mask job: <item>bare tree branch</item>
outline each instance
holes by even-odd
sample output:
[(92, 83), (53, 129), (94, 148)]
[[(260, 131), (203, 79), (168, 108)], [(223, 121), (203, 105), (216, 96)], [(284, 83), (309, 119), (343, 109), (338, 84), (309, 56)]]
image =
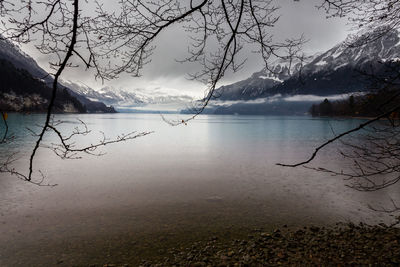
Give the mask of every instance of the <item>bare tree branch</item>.
[(191, 73), (191, 78), (199, 80), (206, 84), (205, 97), (195, 106), (195, 113), (191, 118), (168, 123), (175, 125), (185, 123), (200, 114), (215, 96), (215, 89), (228, 70), (235, 72), (243, 66), (246, 60), (239, 60), (239, 55), (245, 45), (257, 45), (255, 52), (260, 54), (266, 63), (271, 58), (287, 58), (301, 57), (299, 48), (304, 42), (304, 38), (288, 39), (283, 42), (274, 41), (270, 30), (277, 22), (279, 18), (276, 14), (278, 7), (274, 6), (272, 0), (221, 0), (217, 1), (205, 0), (196, 1), (160, 0), (119, 1), (115, 6), (115, 11), (108, 10), (100, 0), (95, 0), (96, 8), (87, 14), (79, 9), (88, 2), (77, 0), (22, 0), (16, 3), (6, 0), (1, 0), (0, 4), (1, 24), (0, 32), (8, 38), (21, 43), (33, 42), (40, 53), (57, 58), (56, 62), (50, 62), (53, 71), (52, 92), (45, 120), (30, 156), (27, 180), (31, 181), (34, 170), (34, 160), (39, 148), (43, 146), (43, 137), (49, 131), (56, 134), (60, 143), (50, 145), (56, 154), (63, 158), (80, 158), (77, 153), (96, 154), (95, 149), (104, 145), (132, 139), (149, 134), (151, 132), (122, 134), (114, 140), (109, 140), (104, 137), (99, 143), (84, 147), (75, 147), (75, 143), (70, 142), (73, 136), (87, 134), (88, 130), (77, 131), (70, 136), (64, 136), (51, 119), (57, 94), (59, 78), (66, 68), (76, 67), (83, 63), (86, 68), (94, 69), (96, 78), (103, 80), (116, 78), (122, 73), (129, 73), (135, 76), (140, 76), (143, 66), (150, 61), (155, 48), (154, 43), (161, 33), (174, 26), (183, 28), (191, 41), (188, 46), (188, 54), (181, 62), (200, 63), (201, 69), (198, 73)]
[(74, 130), (71, 134), (67, 136), (63, 136), (62, 134), (56, 127), (63, 123), (62, 121), (59, 121), (54, 124), (51, 124), (47, 127), (51, 130), (56, 134), (60, 142), (61, 143), (53, 143), (47, 147), (55, 152), (55, 154), (64, 159), (79, 159), (82, 157), (77, 155), (83, 153), (91, 155), (98, 156), (104, 155), (104, 153), (96, 151), (98, 148), (103, 147), (107, 145), (112, 144), (123, 142), (145, 136), (154, 132), (145, 132), (139, 133), (133, 132), (126, 134), (122, 134), (118, 136), (114, 139), (110, 140), (105, 137), (104, 133), (102, 133), (102, 139), (96, 143), (81, 147), (77, 147), (73, 137), (78, 136), (85, 136), (90, 133), (87, 126), (83, 121), (79, 120), (84, 129), (82, 130), (77, 127), (76, 126)]
[(383, 114), (367, 121), (367, 122), (360, 124), (359, 126), (352, 129), (344, 132), (330, 139), (322, 144), (316, 148), (312, 155), (306, 160), (305, 161), (294, 164), (289, 164), (277, 163), (277, 165), (287, 167), (297, 167), (309, 163), (315, 158), (319, 151), (328, 145), (340, 139), (345, 136), (358, 131), (375, 122), (387, 117), (394, 112), (400, 110), (400, 105), (397, 106), (384, 114)]
[(7, 113), (6, 113), (2, 111), (0, 111), (1, 117), (2, 123), (3, 121), (4, 129), (4, 134), (3, 134), (1, 139), (0, 140), (0, 144), (5, 143), (7, 141), (7, 137), (9, 128), (7, 120), (7, 115), (8, 117)]
[[(30, 157), (29, 166), (29, 173), (26, 180), (30, 181), (32, 179), (33, 165), (34, 158), (37, 151), (42, 141), (44, 135), (49, 125), (53, 107), (57, 92), (58, 80), (61, 74), (67, 65), (68, 62), (73, 53), (77, 38), (78, 19), (79, 9), (79, 0), (74, 0), (73, 6), (74, 8), (73, 24), (72, 31), (72, 35), (68, 50), (63, 61), (61, 63), (57, 72), (54, 77), (53, 85), (52, 90), (52, 94), (49, 105), (47, 111), (46, 120), (42, 130), (37, 140)], [(54, 3), (59, 2), (58, 0)], [(51, 16), (48, 16), (47, 18), (47, 19)], [(28, 26), (28, 30), (30, 29)]]
[[(349, 182), (348, 186), (359, 191), (376, 191), (392, 186), (400, 181), (400, 140), (399, 101), (400, 75), (397, 62), (385, 62), (386, 71), (378, 74), (373, 70), (361, 70), (360, 73), (371, 82), (370, 86), (371, 94), (361, 98), (372, 112), (374, 117), (354, 128), (336, 135), (316, 148), (307, 160), (293, 164), (286, 164), (278, 163), (279, 166), (292, 167), (303, 166), (310, 169), (342, 177)], [(354, 26), (363, 29), (359, 33), (348, 39), (346, 44), (350, 47), (363, 46), (388, 34), (387, 38), (391, 38), (390, 32), (394, 29), (398, 29), (400, 20), (400, 2), (389, 0), (382, 1), (374, 0), (359, 1), (351, 0), (325, 0), (319, 7), (333, 16), (348, 16), (350, 21)], [(330, 144), (337, 141), (341, 143), (340, 155), (344, 158), (344, 169), (334, 170), (321, 167), (310, 167), (305, 165), (312, 162), (321, 150)], [(381, 209), (381, 211), (392, 212), (400, 211), (392, 198), (393, 209)], [(370, 99), (379, 98), (380, 102), (370, 105)]]

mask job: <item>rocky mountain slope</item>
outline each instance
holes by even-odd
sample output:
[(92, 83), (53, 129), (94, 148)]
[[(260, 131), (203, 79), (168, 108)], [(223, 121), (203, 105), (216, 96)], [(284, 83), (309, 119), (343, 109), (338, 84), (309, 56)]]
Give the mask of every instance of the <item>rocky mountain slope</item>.
[[(0, 90), (2, 97), (1, 103), (3, 107), (15, 111), (25, 110), (38, 111), (44, 111), (43, 108), (47, 106), (47, 101), (49, 100), (53, 78), (44, 70), (38, 65), (34, 59), (22, 51), (20, 48), (9, 41), (4, 39), (0, 35), (0, 57), (2, 70), (0, 72), (0, 79), (1, 83)], [(116, 112), (112, 107), (108, 107), (103, 103), (96, 101), (92, 101), (87, 98), (60, 84), (58, 93), (57, 100), (61, 106), (57, 106), (57, 112)], [(37, 98), (38, 94), (40, 97), (40, 102)], [(28, 107), (23, 104), (28, 102)], [(17, 106), (14, 102), (20, 103)]]
[[(221, 87), (218, 91), (222, 93), (221, 100), (235, 100), (252, 99), (272, 96), (277, 94), (286, 95), (308, 94), (324, 96), (338, 94), (369, 91), (371, 88), (370, 82), (366, 73), (377, 75), (387, 75), (388, 69), (393, 67), (400, 66), (400, 40), (398, 31), (392, 30), (387, 34), (380, 38), (359, 46), (350, 46), (348, 40), (346, 40), (323, 53), (314, 56), (314, 59), (300, 69), (294, 71), (292, 76), (282, 75), (279, 77), (266, 75), (265, 71), (255, 73), (248, 79), (226, 86)], [(282, 63), (275, 65), (278, 69)]]
[(246, 100), (258, 98), (262, 96), (267, 89), (272, 88), (280, 84), (284, 81), (288, 79), (293, 75), (296, 75), (305, 63), (310, 62), (313, 57), (310, 57), (303, 62), (296, 60), (290, 64), (287, 61), (280, 59), (272, 63), (268, 70), (264, 69), (260, 71), (255, 73), (249, 78), (230, 85), (220, 87), (216, 91), (216, 95), (219, 100)]
[[(45, 112), (51, 97), (51, 91), (46, 83), (33, 77), (28, 71), (22, 69), (18, 69), (9, 61), (0, 58), (0, 79), (1, 83), (0, 90), (0, 110), (5, 111), (30, 112)], [(78, 112), (83, 113), (87, 111), (84, 105), (83, 105), (65, 89), (60, 89), (54, 105), (54, 112)]]

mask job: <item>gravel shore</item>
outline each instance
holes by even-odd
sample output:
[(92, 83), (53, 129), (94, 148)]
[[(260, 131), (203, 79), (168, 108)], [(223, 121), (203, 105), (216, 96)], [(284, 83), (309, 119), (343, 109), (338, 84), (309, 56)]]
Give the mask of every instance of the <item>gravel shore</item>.
[[(168, 256), (161, 261), (143, 261), (140, 265), (144, 267), (157, 266), (191, 266), (195, 267), (208, 266), (326, 266), (400, 266), (400, 228), (381, 224), (373, 226), (362, 224), (339, 224), (334, 227), (327, 228), (321, 227), (306, 227), (299, 229), (289, 229), (284, 226), (271, 232), (264, 232), (260, 230), (256, 230), (245, 239), (234, 240), (230, 243), (220, 242), (216, 236), (205, 242), (197, 242), (186, 248), (176, 248), (168, 250)], [(104, 265), (108, 266), (118, 266), (116, 265)]]

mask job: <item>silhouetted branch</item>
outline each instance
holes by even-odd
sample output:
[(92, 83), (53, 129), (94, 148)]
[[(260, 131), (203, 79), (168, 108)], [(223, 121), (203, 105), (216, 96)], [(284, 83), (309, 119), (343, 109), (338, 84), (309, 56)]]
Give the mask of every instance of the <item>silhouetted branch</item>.
[[(139, 133), (133, 132), (126, 134), (122, 134), (118, 136), (114, 139), (107, 139), (102, 132), (102, 138), (96, 143), (92, 143), (87, 146), (78, 147), (72, 137), (79, 136), (85, 136), (91, 132), (83, 121), (79, 120), (84, 129), (82, 130), (77, 127), (76, 126), (74, 130), (71, 134), (67, 136), (63, 136), (61, 132), (53, 125), (50, 124), (48, 127), (50, 129), (56, 134), (60, 142), (61, 143), (53, 143), (47, 147), (55, 152), (55, 154), (64, 159), (80, 159), (81, 157), (76, 155), (83, 153), (95, 156), (101, 156), (105, 154), (104, 152), (97, 152), (98, 148), (111, 144), (123, 142), (145, 136), (154, 132), (143, 132)], [(59, 121), (56, 124), (57, 126), (63, 123)]]
[(340, 139), (345, 136), (358, 131), (375, 122), (387, 117), (394, 112), (400, 110), (400, 106), (396, 106), (396, 107), (381, 115), (376, 117), (376, 118), (371, 119), (364, 123), (362, 123), (358, 126), (350, 130), (344, 132), (330, 139), (319, 146), (318, 146), (310, 157), (310, 158), (305, 161), (294, 164), (289, 164), (277, 163), (277, 165), (287, 167), (295, 167), (307, 164), (311, 162), (317, 155), (319, 151), (328, 145)]
[[(66, 68), (76, 66), (71, 62), (71, 58), (75, 55), (83, 62), (87, 68), (93, 67), (99, 72), (99, 67), (92, 51), (89, 33), (91, 29), (88, 25), (93, 21), (86, 17), (81, 17), (81, 11), (79, 7), (79, 0), (71, 0), (67, 1), (59, 0), (39, 1), (35, 2), (28, 0), (22, 0), (21, 3), (12, 3), (8, 1), (0, 1), (0, 12), (4, 17), (8, 17), (8, 21), (3, 23), (3, 29), (2, 33), (8, 35), (8, 37), (19, 42), (29, 42), (34, 39), (31, 35), (39, 35), (41, 41), (36, 46), (41, 53), (54, 55), (58, 58), (58, 62), (50, 64), (56, 71), (53, 77), (51, 97), (47, 109), (45, 122), (39, 133), (31, 132), (36, 139), (35, 144), (29, 158), (29, 171), (27, 175), (17, 171), (10, 166), (15, 162), (15, 154), (11, 155), (3, 164), (0, 171), (7, 172), (20, 178), (35, 184), (42, 185), (44, 180), (39, 178), (39, 182), (32, 181), (32, 177), (34, 169), (34, 160), (38, 149), (44, 145), (42, 144), (44, 135), (50, 130), (57, 134), (60, 144), (51, 143), (51, 147), (56, 154), (62, 158), (79, 158), (78, 153), (84, 153), (94, 155), (101, 155), (104, 153), (95, 153), (96, 149), (106, 145), (133, 139), (149, 134), (150, 132), (123, 134), (112, 140), (107, 139), (103, 134), (103, 139), (97, 143), (84, 147), (77, 147), (72, 138), (76, 136), (85, 136), (90, 132), (84, 123), (82, 123), (86, 128), (82, 131), (76, 129), (72, 134), (66, 137), (57, 128), (61, 122), (54, 123), (51, 119), (53, 112), (55, 100), (57, 96), (59, 78)], [(87, 44), (87, 50), (78, 51), (81, 47), (79, 44), (83, 42)], [(20, 21), (18, 16), (12, 16), (20, 13), (26, 15)], [(8, 129), (8, 125), (3, 114), (3, 120), (6, 127), (6, 137)], [(90, 52), (86, 61), (86, 51)], [(46, 14), (42, 17), (37, 15), (40, 13)], [(40, 175), (44, 178), (43, 174), (39, 171)], [(80, 36), (84, 37), (83, 41)]]
[[(74, 7), (73, 18), (73, 24), (71, 32), (72, 36), (68, 48), (67, 52), (64, 59), (61, 63), (54, 77), (52, 92), (51, 98), (47, 109), (47, 113), (45, 123), (41, 132), (40, 133), (35, 145), (33, 149), (30, 157), (29, 166), (29, 173), (26, 180), (30, 181), (32, 177), (33, 167), (33, 163), (35, 155), (42, 141), (44, 135), (47, 129), (51, 125), (49, 125), (56, 96), (58, 84), (58, 80), (61, 74), (67, 65), (68, 62), (73, 53), (77, 38), (78, 19), (79, 9), (79, 0), (74, 0), (73, 7)], [(32, 25), (37, 25), (34, 23), (28, 27), (28, 30), (32, 28)], [(52, 7), (52, 11), (56, 3), (60, 3), (57, 0)], [(47, 18), (47, 21), (50, 17), (50, 14)], [(41, 22), (41, 24), (45, 22)]]
[[(304, 38), (288, 39), (283, 42), (274, 42), (270, 29), (275, 25), (279, 18), (275, 15), (278, 8), (273, 5), (273, 1), (257, 0), (227, 0), (213, 1), (209, 0), (193, 1), (164, 0), (156, 1), (147, 0), (131, 1), (121, 1), (115, 4), (115, 11), (105, 10), (100, 0), (95, 1), (96, 8), (88, 13), (81, 12), (80, 7), (88, 5), (88, 1), (76, 0), (45, 0), (41, 1), (23, 0), (16, 2), (0, 0), (1, 33), (7, 37), (21, 43), (34, 42), (36, 48), (43, 54), (52, 56), (57, 58), (56, 62), (50, 62), (50, 66), (54, 70), (51, 96), (44, 124), (36, 137), (36, 141), (29, 160), (29, 173), (26, 178), (30, 182), (34, 167), (34, 159), (46, 133), (50, 130), (57, 135), (61, 144), (51, 146), (56, 154), (64, 158), (75, 157), (77, 152), (92, 154), (95, 149), (106, 144), (128, 140), (148, 134), (148, 132), (139, 134), (132, 133), (120, 136), (115, 140), (109, 140), (104, 137), (98, 144), (79, 148), (70, 142), (72, 136), (63, 136), (56, 124), (52, 124), (50, 120), (54, 107), (59, 78), (65, 69), (78, 66), (77, 62), (83, 63), (85, 67), (94, 69), (96, 77), (103, 80), (116, 78), (122, 73), (128, 73), (138, 77), (144, 65), (149, 62), (155, 48), (154, 43), (161, 33), (175, 25), (183, 26), (191, 41), (188, 46), (188, 56), (181, 61), (192, 63), (199, 63), (202, 69), (198, 73), (191, 74), (191, 78), (199, 80), (206, 84), (205, 97), (197, 103), (194, 115), (187, 119), (169, 123), (175, 125), (185, 123), (200, 114), (215, 95), (215, 89), (228, 70), (235, 72), (241, 68), (245, 61), (237, 59), (245, 44), (256, 45), (256, 50), (266, 62), (272, 58), (290, 59), (296, 57), (301, 57), (299, 48), (304, 42)], [(86, 135), (87, 129), (72, 135)]]
[[(374, 206), (370, 205), (368, 205), (369, 208), (375, 211), (389, 213), (393, 213), (399, 211), (400, 211), (400, 206), (397, 205), (395, 201), (391, 198), (391, 203), (392, 207), (390, 208), (382, 207), (378, 208)], [(396, 219), (398, 220), (392, 225), (390, 226), (394, 226), (400, 223), (400, 217), (399, 215)]]
[(366, 0), (362, 1), (356, 0), (324, 0), (318, 7), (324, 10), (333, 17), (348, 17), (350, 22), (354, 27), (354, 29), (358, 30), (362, 29), (362, 36), (355, 36), (348, 40), (348, 44), (356, 46), (375, 41), (394, 29), (397, 29), (400, 25), (399, 15), (400, 11), (400, 3), (396, 0)]
[[(300, 47), (304, 42), (304, 38), (286, 40), (285, 42), (273, 42), (272, 36), (268, 29), (275, 25), (279, 17), (274, 15), (279, 8), (273, 6), (273, 1), (246, 0), (222, 1), (194, 1), (184, 2), (172, 0), (155, 1), (125, 1), (120, 3), (121, 12), (110, 14), (98, 3), (99, 15), (94, 26), (95, 31), (101, 38), (96, 39), (94, 47), (107, 47), (106, 51), (94, 52), (97, 58), (106, 59), (111, 57), (119, 59), (114, 64), (115, 68), (109, 68), (101, 71), (103, 77), (114, 78), (124, 71), (139, 77), (141, 68), (147, 63), (154, 49), (153, 43), (160, 33), (173, 25), (182, 25), (191, 41), (188, 46), (189, 55), (178, 61), (183, 63), (187, 62), (199, 64), (202, 68), (199, 72), (189, 74), (190, 79), (198, 80), (206, 84), (205, 96), (193, 106), (194, 115), (186, 119), (174, 121), (165, 120), (172, 125), (186, 123), (201, 113), (209, 103), (211, 99), (216, 97), (215, 92), (217, 85), (224, 76), (227, 70), (238, 71), (243, 65), (246, 60), (238, 61), (238, 56), (245, 44), (252, 44), (258, 47), (255, 52), (260, 54), (266, 62), (272, 57), (281, 58), (293, 57), (286, 54), (285, 48), (292, 47), (291, 52), (300, 51), (294, 47)], [(216, 49), (209, 49), (215, 45)]]
[(9, 128), (7, 120), (7, 115), (8, 117), (7, 113), (5, 113), (2, 111), (0, 111), (1, 117), (2, 122), (4, 126), (4, 134), (3, 134), (1, 139), (0, 140), (0, 144), (5, 143), (7, 141), (7, 137)]
[(51, 186), (55, 186), (58, 184), (48, 184), (44, 183), (45, 177), (42, 172), (39, 169), (38, 172), (40, 176), (37, 180), (33, 180), (32, 177), (33, 176), (29, 177), (28, 176), (20, 172), (11, 166), (18, 160), (17, 155), (17, 153), (13, 153), (7, 157), (4, 161), (0, 163), (0, 173), (7, 173), (16, 177), (24, 181), (27, 181), (32, 184), (39, 186), (48, 186), (53, 187)]
[[(398, 62), (385, 62), (385, 71), (379, 70), (378, 75), (376, 70), (361, 69), (360, 73), (372, 82), (369, 88), (373, 93), (359, 98), (367, 108), (372, 109), (374, 117), (354, 128), (336, 135), (316, 148), (307, 160), (293, 164), (276, 164), (281, 166), (292, 167), (303, 166), (310, 169), (342, 177), (350, 183), (346, 186), (359, 191), (377, 191), (393, 185), (400, 181), (400, 123), (398, 115), (400, 110), (399, 99), (400, 73), (398, 69)], [(320, 7), (333, 16), (348, 16), (350, 21), (357, 27), (363, 29), (360, 33), (347, 40), (347, 45), (351, 47), (357, 46), (361, 47), (380, 38), (386, 38), (390, 41), (393, 36), (390, 30), (399, 28), (400, 1), (387, 0), (383, 1), (373, 0), (362, 1), (348, 0), (325, 0)], [(346, 160), (344, 168), (339, 170), (318, 167), (310, 167), (305, 165), (312, 162), (320, 151), (327, 146), (336, 141), (341, 142), (340, 155)], [(392, 198), (392, 208), (383, 208), (379, 211), (390, 212), (399, 211), (399, 207)], [(378, 103), (371, 104), (372, 99), (379, 99)], [(350, 135), (357, 132), (357, 135)]]

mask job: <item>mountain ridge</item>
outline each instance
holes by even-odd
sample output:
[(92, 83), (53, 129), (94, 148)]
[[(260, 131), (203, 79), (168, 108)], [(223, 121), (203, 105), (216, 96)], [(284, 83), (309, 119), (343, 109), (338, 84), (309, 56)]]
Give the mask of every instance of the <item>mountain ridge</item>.
[[(28, 112), (46, 112), (52, 92), (44, 82), (35, 78), (27, 71), (23, 69), (19, 69), (10, 62), (10, 61), (0, 58), (0, 71), (1, 77), (0, 96), (0, 110), (5, 111)], [(65, 89), (59, 89), (57, 93), (58, 96), (55, 100), (53, 109), (54, 113), (84, 113), (87, 111), (85, 106), (83, 105)]]
[(124, 89), (120, 89), (110, 86), (106, 86), (98, 90), (95, 90), (83, 83), (77, 82), (72, 82), (64, 80), (63, 79), (62, 83), (76, 92), (92, 100), (100, 101), (113, 106), (119, 110), (123, 110), (128, 107), (140, 107), (148, 105), (156, 104), (173, 103), (179, 103), (184, 104), (193, 101), (193, 98), (187, 95), (168, 95), (160, 93), (151, 95), (143, 93), (139, 90), (132, 92)]
[[(369, 91), (368, 82), (362, 73), (371, 70), (375, 70), (375, 75), (380, 75), (384, 73), (387, 65), (400, 62), (400, 39), (398, 30), (392, 30), (379, 39), (362, 45), (353, 47), (347, 43), (351, 36), (346, 39), (325, 52), (316, 54), (312, 58), (312, 60), (293, 72), (290, 76), (287, 75), (279, 80), (272, 76), (272, 78), (266, 74), (266, 69), (255, 73), (249, 78), (230, 85), (220, 87), (216, 90), (221, 96), (216, 100), (248, 100), (269, 97), (277, 94), (286, 95), (307, 94), (323, 96), (356, 92), (364, 92)], [(262, 74), (267, 78), (262, 81)]]
[[(50, 91), (53, 80), (53, 77), (39, 66), (33, 58), (21, 50), (18, 46), (0, 35), (0, 58), (3, 62), (7, 62), (12, 65), (13, 75), (22, 77), (27, 75), (22, 73), (27, 72), (32, 76), (27, 78), (29, 79), (34, 78), (36, 86), (41, 88), (45, 91)], [(69, 110), (73, 110), (75, 112), (82, 112), (97, 113), (99, 112), (112, 113), (116, 111), (111, 107), (107, 107), (104, 103), (92, 101), (68, 88), (59, 83), (57, 94), (59, 98), (60, 92), (64, 95), (64, 91), (68, 93), (71, 98), (75, 98), (79, 103), (76, 102), (75, 109), (67, 109), (63, 112), (69, 112)], [(17, 89), (18, 86), (17, 81), (13, 81), (13, 92), (10, 91), (10, 88), (5, 88), (4, 85), (1, 89), (2, 93), (11, 94), (18, 90), (19, 94), (18, 97), (22, 99), (28, 97), (28, 89), (25, 93), (20, 89), (27, 88), (21, 80), (20, 82), (20, 88)], [(0, 73), (0, 77), (4, 82), (8, 77), (4, 77), (4, 71)], [(48, 92), (42, 92), (42, 95), (46, 95), (49, 99)], [(38, 107), (38, 111), (42, 112), (44, 111), (42, 107)], [(9, 102), (6, 106), (12, 107)], [(84, 109), (79, 106), (83, 105)], [(62, 112), (61, 108), (58, 112)], [(21, 72), (19, 74), (15, 72)], [(43, 83), (40, 86), (39, 83)]]

